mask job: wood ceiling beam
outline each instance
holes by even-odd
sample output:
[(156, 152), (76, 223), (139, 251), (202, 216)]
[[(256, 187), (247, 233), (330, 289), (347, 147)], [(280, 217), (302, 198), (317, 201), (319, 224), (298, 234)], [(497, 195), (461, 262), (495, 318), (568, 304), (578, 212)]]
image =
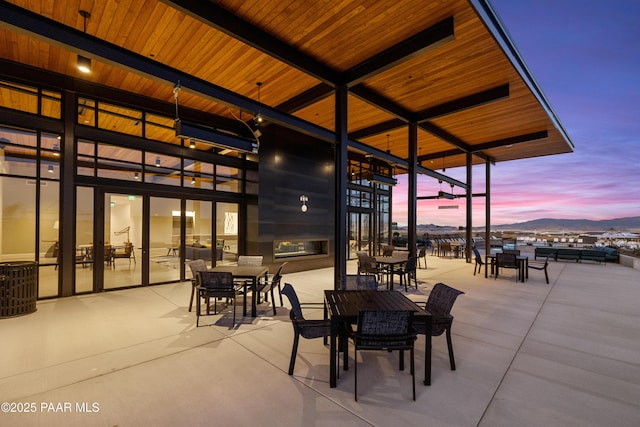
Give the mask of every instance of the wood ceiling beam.
[(453, 17), (449, 17), (420, 32), (372, 57), (364, 61), (339, 75), (337, 83), (349, 87), (357, 85), (374, 76), (384, 72), (398, 65), (408, 61), (428, 51), (444, 44), (454, 39), (454, 21)]
[(368, 103), (407, 123), (408, 123), (412, 113), (393, 101), (373, 90), (368, 88), (361, 84), (350, 88), (350, 92), (351, 94)]
[(490, 149), (499, 148), (507, 146), (530, 142), (547, 138), (548, 136), (548, 131), (546, 130), (516, 136), (475, 145), (473, 147), (474, 151), (480, 151)]
[(284, 112), (293, 113), (316, 103), (334, 94), (336, 89), (324, 83), (321, 83), (276, 106), (275, 108)]
[(293, 48), (281, 40), (268, 33), (257, 28), (253, 25), (210, 1), (192, 0), (158, 0), (170, 7), (175, 9), (240, 41), (307, 74), (312, 76), (326, 84), (334, 86), (338, 75), (333, 69)]
[(424, 122), (419, 125), (420, 128), (457, 148), (466, 153), (473, 152), (472, 146), (467, 143), (434, 124), (429, 122)]
[(480, 151), (475, 149), (476, 146), (472, 146), (441, 128), (429, 122), (423, 122), (418, 125), (420, 128), (433, 135), (445, 142), (449, 143), (464, 153), (472, 153), (477, 156), (486, 161), (490, 158)]
[[(509, 97), (509, 85), (506, 84), (445, 103), (423, 110), (413, 115), (413, 119), (418, 123), (441, 116), (455, 113), (507, 98)], [(358, 130), (351, 133), (350, 137), (357, 139), (368, 137), (387, 132), (404, 126), (408, 123), (399, 119), (393, 119)]]
[(429, 161), (463, 154), (465, 153), (461, 150), (456, 148), (454, 149), (443, 151), (418, 156), (417, 159), (418, 163), (425, 161)]
[(361, 139), (367, 137), (384, 133), (406, 126), (407, 124), (406, 122), (400, 119), (390, 119), (390, 120), (373, 125), (350, 133), (348, 137), (355, 139)]
[(251, 113), (258, 111), (268, 120), (288, 128), (295, 129), (302, 133), (335, 144), (335, 133), (314, 124), (260, 103), (231, 91), (132, 52), (98, 38), (59, 23), (6, 2), (0, 2), (0, 28), (5, 28), (43, 41), (50, 44), (94, 58), (117, 68), (122, 68), (133, 73), (174, 87), (179, 81), (182, 89), (201, 97)]
[(509, 98), (510, 89), (508, 84), (500, 86), (457, 99), (429, 108), (423, 110), (417, 113), (413, 116), (412, 120), (419, 123), (442, 116), (459, 112), (484, 105), (493, 102)]

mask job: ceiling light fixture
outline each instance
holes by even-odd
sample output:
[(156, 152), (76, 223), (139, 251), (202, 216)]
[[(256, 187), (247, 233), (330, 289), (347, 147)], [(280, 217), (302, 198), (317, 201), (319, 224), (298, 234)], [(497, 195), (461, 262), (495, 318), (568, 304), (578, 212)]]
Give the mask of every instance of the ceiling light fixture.
[[(91, 69), (91, 59), (79, 54), (77, 56), (77, 66), (80, 71), (84, 73), (90, 73)], [(90, 18), (91, 14), (84, 10), (80, 10), (79, 13), (83, 18), (84, 24), (84, 34), (87, 30), (87, 19)]]

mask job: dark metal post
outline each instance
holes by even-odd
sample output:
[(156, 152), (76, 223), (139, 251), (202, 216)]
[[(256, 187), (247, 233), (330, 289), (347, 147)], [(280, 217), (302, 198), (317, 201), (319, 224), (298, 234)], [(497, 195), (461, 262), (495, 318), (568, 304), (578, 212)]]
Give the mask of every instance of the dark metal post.
[[(490, 255), (490, 236), (491, 222), (491, 218), (490, 199), (491, 201), (490, 192), (490, 161), (487, 160), (486, 164), (486, 168), (485, 175), (486, 173), (485, 192), (485, 235), (486, 233), (485, 241), (486, 239), (485, 245), (486, 255)], [(487, 267), (485, 264), (485, 270)]]
[(408, 239), (409, 258), (416, 255), (416, 243), (417, 221), (417, 148), (417, 142), (418, 136), (417, 132), (418, 128), (417, 123), (411, 121), (408, 128), (409, 132), (408, 139), (409, 162), (408, 175)]
[(465, 253), (467, 262), (471, 262), (472, 256), (472, 195), (473, 191), (472, 178), (472, 153), (466, 153), (466, 179), (467, 183), (466, 198), (466, 229), (465, 234), (466, 238)]
[(335, 124), (336, 130), (335, 159), (335, 239), (334, 258), (335, 289), (339, 289), (345, 279), (346, 273), (347, 245), (347, 163), (347, 152), (348, 140), (347, 125), (348, 91), (346, 87), (338, 87), (336, 90), (335, 101)]
[(76, 159), (74, 142), (75, 136), (74, 127), (77, 114), (75, 92), (65, 91), (63, 97), (64, 136), (61, 140), (61, 149), (62, 153), (61, 166), (60, 207), (59, 221), (60, 225), (59, 234), (59, 296), (70, 296), (74, 294), (75, 276), (75, 235), (76, 207), (74, 180), (75, 159)]

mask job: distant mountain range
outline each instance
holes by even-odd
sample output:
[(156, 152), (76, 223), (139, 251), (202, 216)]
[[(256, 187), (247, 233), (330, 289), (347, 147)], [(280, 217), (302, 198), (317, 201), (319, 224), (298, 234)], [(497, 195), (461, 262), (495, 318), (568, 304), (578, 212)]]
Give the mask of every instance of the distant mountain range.
[(586, 232), (605, 231), (613, 230), (618, 231), (629, 231), (640, 230), (640, 216), (634, 217), (620, 218), (608, 220), (598, 220), (598, 221), (582, 219), (558, 219), (546, 218), (512, 224), (491, 225), (491, 228), (495, 230), (518, 230), (531, 231), (535, 230), (540, 231), (559, 231), (563, 230), (572, 231), (582, 231)]
[[(606, 220), (564, 219), (543, 218), (519, 223), (509, 224), (491, 225), (491, 230), (514, 231), (526, 231), (551, 232), (566, 231), (589, 232), (603, 232), (607, 231), (628, 232), (640, 232), (640, 216)], [(417, 226), (418, 232), (451, 232), (455, 230), (459, 230), (458, 227), (445, 226), (441, 226), (433, 224), (422, 224)], [(476, 225), (473, 231), (484, 231), (484, 225)], [(396, 229), (406, 229), (406, 226), (401, 226)]]

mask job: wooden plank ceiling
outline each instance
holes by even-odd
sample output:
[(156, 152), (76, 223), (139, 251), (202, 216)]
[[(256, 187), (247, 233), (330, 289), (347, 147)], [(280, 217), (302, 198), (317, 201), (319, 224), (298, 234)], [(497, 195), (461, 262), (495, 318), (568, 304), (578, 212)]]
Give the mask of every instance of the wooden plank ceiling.
[[(473, 163), (495, 162), (572, 152), (573, 144), (534, 82), (509, 51), (510, 42), (498, 30), (500, 26), (485, 0), (375, 0), (272, 0), (169, 1), (147, 0), (8, 0), (0, 12), (0, 58), (89, 81), (172, 103), (175, 82), (149, 74), (148, 68), (160, 64), (186, 76), (196, 77), (213, 89), (214, 95), (187, 85), (180, 94), (180, 105), (227, 117), (242, 110), (252, 116), (259, 107), (257, 82), (263, 82), (260, 91), (261, 115), (281, 124), (311, 123), (311, 128), (335, 132), (335, 87), (348, 86), (348, 129), (351, 139), (403, 160), (408, 158), (408, 122), (418, 123), (418, 158), (424, 168), (437, 169), (464, 166), (467, 151), (473, 153)], [(30, 13), (44, 24), (51, 22), (73, 32), (75, 42), (65, 42), (3, 18), (16, 10), (19, 16)], [(78, 52), (93, 59), (91, 74), (83, 76), (75, 66)], [(120, 62), (102, 48), (119, 47), (123, 53)], [(81, 9), (90, 12), (85, 32)], [(216, 96), (226, 90), (234, 96)]]

